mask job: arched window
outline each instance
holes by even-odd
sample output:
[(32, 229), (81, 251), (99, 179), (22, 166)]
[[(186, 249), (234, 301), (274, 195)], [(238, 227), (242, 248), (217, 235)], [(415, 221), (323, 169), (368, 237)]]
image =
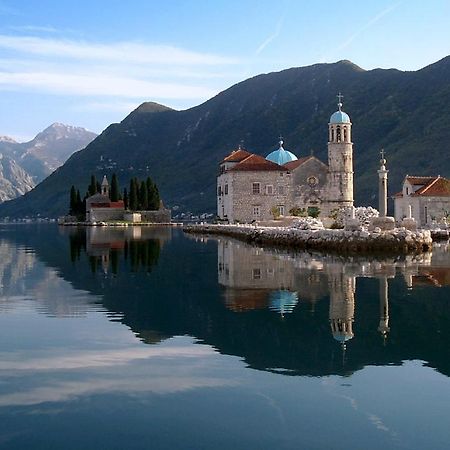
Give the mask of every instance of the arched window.
[(336, 129), (336, 140), (337, 142), (341, 142), (341, 131), (340, 126), (337, 126)]
[(334, 128), (332, 128), (331, 133), (331, 142), (335, 141), (334, 140)]
[(347, 142), (347, 127), (344, 127), (344, 142)]

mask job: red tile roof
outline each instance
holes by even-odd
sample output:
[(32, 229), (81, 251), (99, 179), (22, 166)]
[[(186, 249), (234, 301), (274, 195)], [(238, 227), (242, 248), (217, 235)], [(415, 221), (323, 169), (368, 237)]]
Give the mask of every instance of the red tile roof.
[(431, 181), (435, 180), (438, 177), (432, 176), (411, 176), (407, 175), (405, 179), (406, 180), (412, 185), (423, 185), (427, 184)]
[(435, 196), (439, 197), (441, 196), (450, 197), (450, 180), (439, 176), (436, 177), (420, 188), (412, 195), (417, 196)]
[(235, 166), (230, 169), (230, 171), (280, 171), (284, 172), (289, 170), (287, 168), (279, 165), (268, 160), (261, 156), (255, 154), (251, 154), (244, 159)]
[(239, 162), (251, 155), (251, 153), (247, 151), (242, 149), (237, 149), (239, 150), (233, 150), (229, 155), (224, 158), (222, 162)]

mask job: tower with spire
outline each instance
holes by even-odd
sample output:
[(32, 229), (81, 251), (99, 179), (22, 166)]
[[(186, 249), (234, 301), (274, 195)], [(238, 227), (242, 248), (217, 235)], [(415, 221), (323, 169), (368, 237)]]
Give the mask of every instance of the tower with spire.
[(351, 138), (351, 122), (349, 116), (342, 109), (342, 102), (343, 96), (340, 92), (337, 96), (338, 100), (338, 110), (331, 115), (329, 123), (328, 152), (328, 193), (327, 197), (329, 210), (344, 207), (353, 207), (354, 202), (353, 185), (353, 144)]

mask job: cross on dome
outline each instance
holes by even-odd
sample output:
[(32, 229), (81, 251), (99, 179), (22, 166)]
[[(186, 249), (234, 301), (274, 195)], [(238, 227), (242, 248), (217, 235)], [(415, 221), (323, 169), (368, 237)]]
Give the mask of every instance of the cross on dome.
[(279, 138), (279, 145), (281, 149), (282, 147), (284, 142), (283, 139), (282, 135), (280, 135)]
[(342, 100), (344, 97), (341, 93), (340, 91), (336, 97), (338, 98), (338, 105), (337, 103), (339, 110), (340, 112), (342, 107), (343, 106), (342, 101)]

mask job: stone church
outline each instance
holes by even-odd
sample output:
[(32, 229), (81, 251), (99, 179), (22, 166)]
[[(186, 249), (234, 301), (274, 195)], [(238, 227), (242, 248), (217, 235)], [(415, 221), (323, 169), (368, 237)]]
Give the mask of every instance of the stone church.
[(313, 155), (299, 158), (283, 147), (283, 141), (279, 141), (279, 148), (268, 154), (266, 158), (249, 152), (241, 148), (232, 152), (221, 161), (217, 183), (217, 195), (218, 217), (225, 221), (246, 223), (273, 219), (275, 210), (281, 215), (289, 215), (289, 211), (295, 208), (304, 209), (310, 213), (317, 213), (322, 217), (328, 216), (332, 211), (342, 207), (352, 207), (354, 202), (353, 191), (353, 145), (351, 139), (351, 122), (349, 116), (342, 110), (341, 95), (339, 95), (338, 111), (331, 115), (328, 126), (328, 166)]

